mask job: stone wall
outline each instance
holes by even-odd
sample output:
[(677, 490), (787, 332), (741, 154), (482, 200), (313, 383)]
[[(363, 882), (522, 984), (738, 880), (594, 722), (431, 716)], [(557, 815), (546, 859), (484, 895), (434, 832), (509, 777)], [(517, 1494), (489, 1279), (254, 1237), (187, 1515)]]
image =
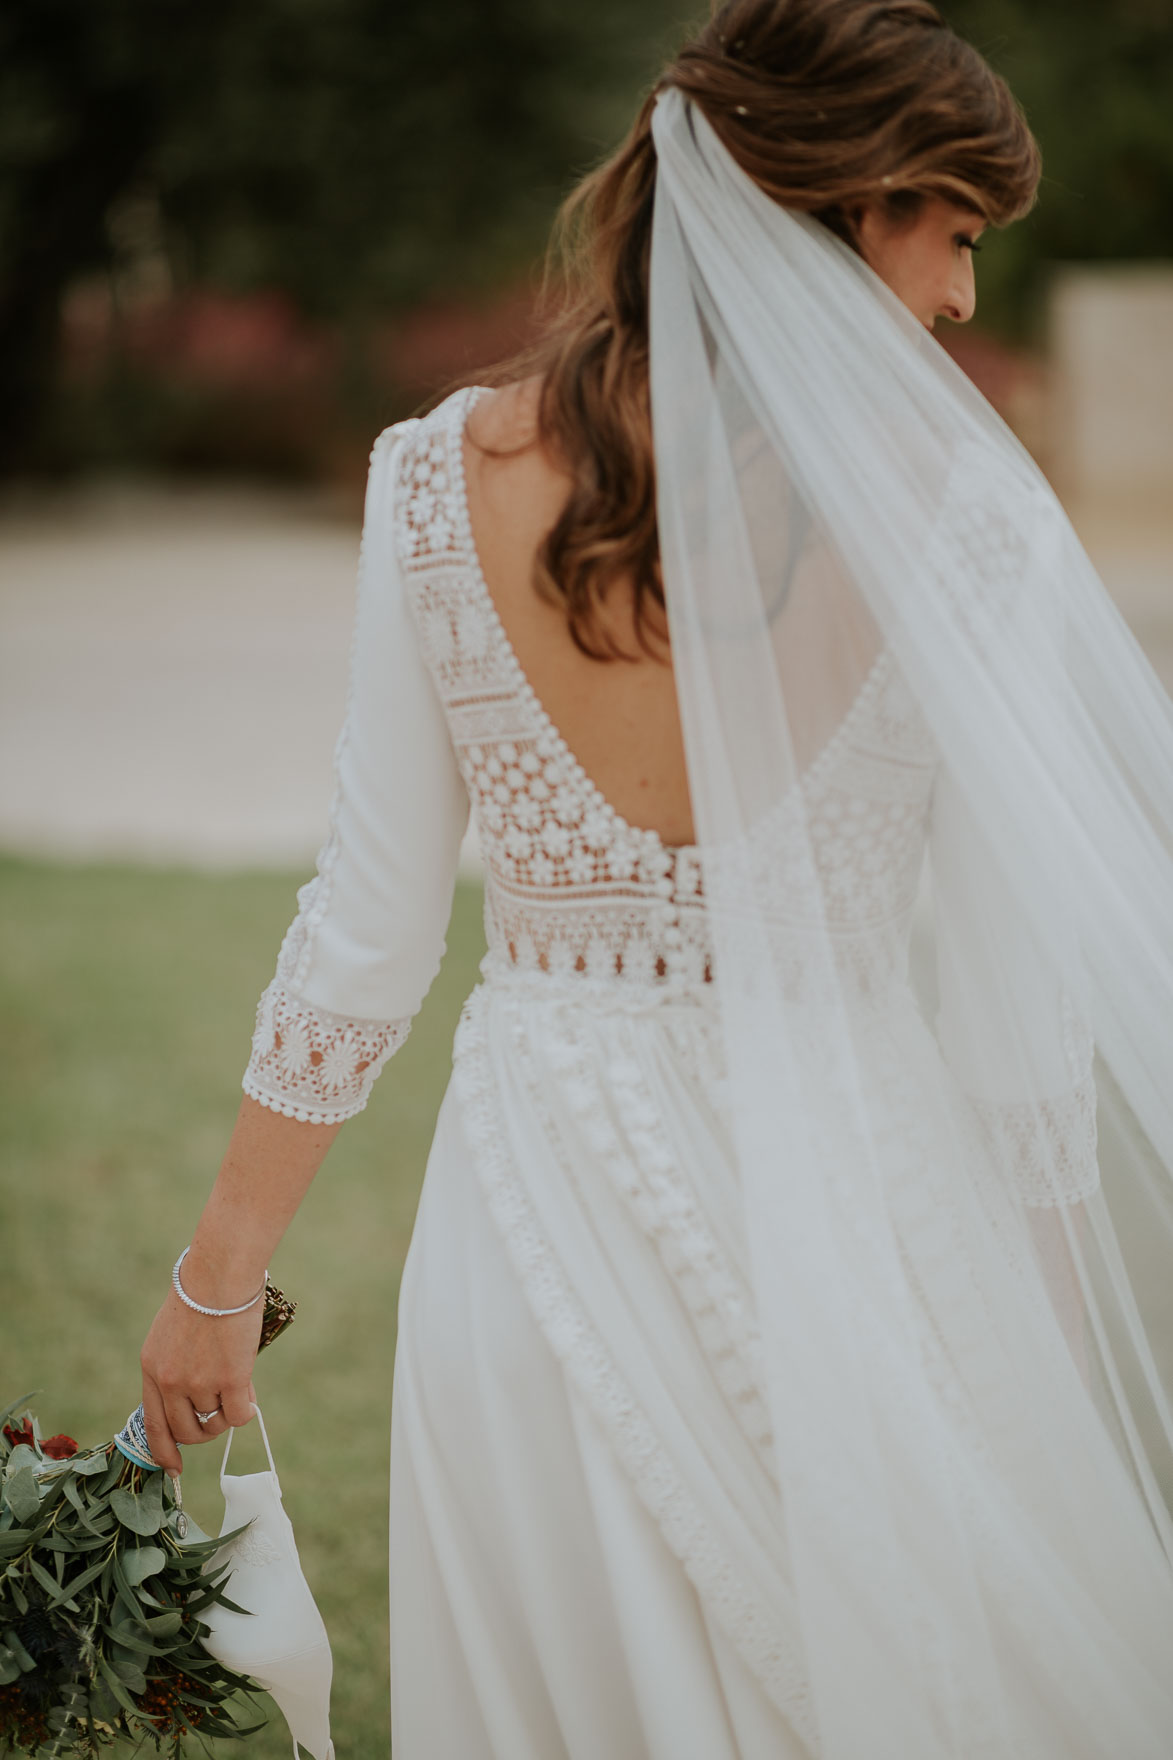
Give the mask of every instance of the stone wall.
[(1147, 505), (1173, 502), (1173, 263), (1113, 265), (1065, 265), (1054, 270), (1049, 309), (1050, 403), (1047, 466), (1057, 489), (1069, 501), (1092, 504)]

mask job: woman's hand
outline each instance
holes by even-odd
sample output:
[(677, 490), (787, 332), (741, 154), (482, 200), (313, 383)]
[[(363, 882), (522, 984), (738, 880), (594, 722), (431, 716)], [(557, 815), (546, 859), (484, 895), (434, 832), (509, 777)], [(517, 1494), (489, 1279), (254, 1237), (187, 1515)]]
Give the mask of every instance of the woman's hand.
[[(175, 1476), (183, 1470), (178, 1444), (197, 1444), (220, 1436), (228, 1427), (240, 1427), (250, 1421), (255, 1397), (252, 1376), (262, 1321), (262, 1303), (231, 1317), (206, 1317), (186, 1307), (171, 1290), (155, 1318), (141, 1352), (143, 1379), (142, 1401), (150, 1450), (158, 1465)], [(196, 1411), (216, 1413), (205, 1425), (197, 1421)]]
[[(182, 1266), (183, 1287), (189, 1296), (208, 1307), (228, 1308), (247, 1301), (261, 1283), (273, 1253), (340, 1126), (297, 1121), (278, 1114), (244, 1096), (226, 1155)], [(232, 1316), (205, 1316), (184, 1305), (172, 1290), (156, 1316), (142, 1350), (143, 1409), (153, 1459), (175, 1476), (183, 1466), (177, 1445), (203, 1442), (250, 1421), (255, 1397), (251, 1378), (263, 1319), (263, 1301)], [(216, 1414), (203, 1426), (194, 1415), (200, 1411)]]

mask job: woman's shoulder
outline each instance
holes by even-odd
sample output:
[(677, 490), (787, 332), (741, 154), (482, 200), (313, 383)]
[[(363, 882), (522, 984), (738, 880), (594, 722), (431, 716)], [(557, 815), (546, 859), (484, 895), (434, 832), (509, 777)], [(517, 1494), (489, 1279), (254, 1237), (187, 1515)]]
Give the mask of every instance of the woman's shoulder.
[(455, 388), (421, 416), (408, 417), (387, 427), (379, 436), (375, 446), (391, 446), (402, 436), (424, 441), (458, 423), (462, 425), (473, 453), (499, 462), (528, 460), (531, 468), (549, 465), (545, 447), (539, 445), (539, 402), (542, 379), (539, 375), (490, 387), (472, 383)]
[(538, 410), (542, 384), (542, 375), (533, 376), (488, 387), (469, 386), (463, 393), (475, 399), (468, 423), (470, 439), (487, 447), (515, 449), (532, 444), (538, 434)]
[(481, 523), (500, 519), (530, 543), (551, 524), (566, 499), (571, 474), (561, 468), (539, 424), (540, 375), (479, 390), (469, 411), (465, 427), (465, 472), (471, 494), (481, 510)]

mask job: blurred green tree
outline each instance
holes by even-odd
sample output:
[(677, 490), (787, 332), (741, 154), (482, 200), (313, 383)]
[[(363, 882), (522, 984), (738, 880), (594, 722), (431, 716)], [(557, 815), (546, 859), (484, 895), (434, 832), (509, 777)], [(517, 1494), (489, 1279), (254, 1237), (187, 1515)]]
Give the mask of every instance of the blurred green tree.
[(995, 241), (980, 263), (982, 322), (1010, 337), (1037, 342), (1047, 267), (1056, 261), (1173, 258), (1173, 2), (1167, 0), (966, 0), (938, 0), (951, 26), (983, 52), (1014, 90), (1043, 149), (1044, 172), (1036, 211)]
[[(63, 294), (80, 275), (118, 265), (147, 226), (177, 285), (212, 284), (234, 292), (281, 287), (307, 315), (337, 323), (358, 365), (369, 320), (436, 294), (494, 288), (532, 264), (559, 196), (621, 133), (639, 91), (705, 0), (591, 0), (589, 7), (558, 0), (247, 0), (0, 0), (0, 470), (24, 458), (53, 388)], [(1046, 168), (1040, 208), (992, 245), (982, 264), (982, 321), (1007, 336), (1028, 337), (1046, 264), (1052, 260), (1173, 255), (1173, 9), (1163, 0), (944, 0), (948, 19), (1010, 79), (1043, 145)]]
[(52, 387), (63, 293), (79, 275), (114, 266), (147, 219), (179, 285), (205, 281), (237, 293), (277, 285), (309, 316), (334, 320), (354, 339), (368, 318), (436, 293), (492, 287), (534, 260), (561, 192), (612, 142), (654, 64), (675, 37), (670, 0), (594, 0), (588, 9), (550, 0), (447, 0), (432, 6), (391, 0), (0, 0), (0, 408), (0, 467), (23, 457)]

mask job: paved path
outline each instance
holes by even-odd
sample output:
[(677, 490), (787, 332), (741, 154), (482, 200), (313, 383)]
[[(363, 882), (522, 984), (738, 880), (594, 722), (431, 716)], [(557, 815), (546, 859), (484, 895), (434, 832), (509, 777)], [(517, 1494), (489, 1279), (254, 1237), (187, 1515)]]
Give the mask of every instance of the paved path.
[[(334, 742), (343, 710), (359, 531), (357, 520), (300, 491), (123, 483), (0, 500), (0, 849), (76, 857), (114, 857), (215, 866), (309, 864), (324, 834)], [(1080, 526), (1112, 591), (1173, 691), (1173, 521), (1087, 518)], [(464, 860), (475, 869), (475, 846), (470, 838)]]
[(0, 848), (70, 857), (114, 857), (215, 866), (310, 864), (324, 834), (335, 741), (343, 714), (359, 536), (358, 521), (292, 491), (125, 484), (0, 504)]

